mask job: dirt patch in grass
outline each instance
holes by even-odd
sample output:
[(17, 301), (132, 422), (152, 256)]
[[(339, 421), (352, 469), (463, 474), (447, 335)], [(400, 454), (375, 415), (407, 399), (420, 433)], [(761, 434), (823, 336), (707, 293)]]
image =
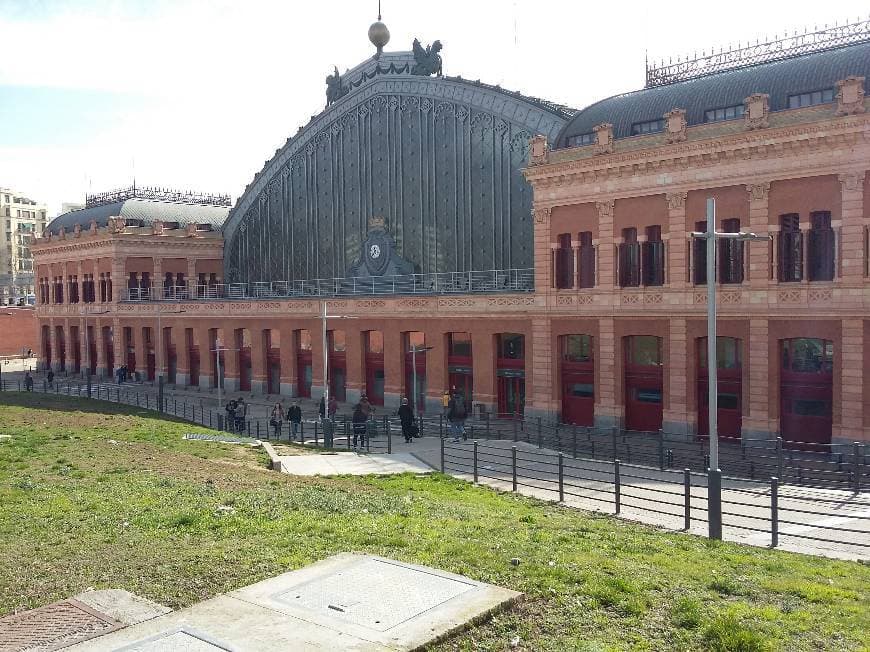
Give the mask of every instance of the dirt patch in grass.
[(864, 565), (741, 546), (670, 533), (473, 486), (436, 473), (433, 477), (304, 478), (267, 472), (263, 452), (246, 446), (182, 440), (184, 432), (206, 430), (147, 414), (128, 414), (125, 407), (61, 398), (0, 394), (0, 434), (13, 434), (0, 451), (0, 614), (61, 599), (90, 587), (126, 589), (177, 608), (344, 551), (362, 551), (432, 566), (524, 592), (527, 599), (515, 608), (436, 647), (440, 650), (866, 650), (870, 644), (870, 568)]

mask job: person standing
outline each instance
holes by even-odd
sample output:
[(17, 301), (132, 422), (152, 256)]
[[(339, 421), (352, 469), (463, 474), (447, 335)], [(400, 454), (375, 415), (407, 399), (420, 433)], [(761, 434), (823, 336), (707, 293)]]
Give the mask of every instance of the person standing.
[(448, 416), (449, 409), (449, 405), (451, 398), (449, 391), (445, 389), (442, 396), (442, 411), (445, 418)]
[(248, 407), (243, 397), (239, 397), (235, 413), (236, 423), (236, 430), (240, 433), (244, 433), (246, 429), (246, 420)]
[(291, 430), (291, 439), (295, 441), (302, 419), (302, 413), (298, 401), (294, 401), (292, 406), (286, 411), (286, 417), (290, 424)]
[(318, 407), (319, 418), (322, 420), (325, 418), (326, 414), (325, 398), (322, 395), (319, 402)]
[(455, 391), (449, 403), (448, 410), (448, 420), (450, 425), (450, 429), (454, 442), (460, 442), (460, 436), (463, 440), (467, 439), (465, 428), (465, 421), (467, 417), (467, 409), (465, 403), (464, 396), (459, 391)]
[(280, 438), (281, 426), (284, 419), (284, 411), (280, 403), (281, 402), (276, 402), (271, 412), (270, 419), (270, 424), (272, 427), (276, 438)]
[(407, 398), (403, 398), (397, 413), (399, 417), (404, 438), (406, 443), (412, 443), (415, 428), (413, 409)]
[(225, 407), (226, 415), (226, 427), (229, 432), (234, 432), (236, 425), (236, 413), (238, 405), (237, 401), (233, 399), (228, 402)]
[(330, 396), (327, 408), (327, 414), (330, 420), (334, 420), (337, 412), (338, 406), (338, 402), (334, 395), (330, 395)]
[(49, 369), (47, 376), (47, 380), (48, 384), (49, 387), (53, 387), (54, 374), (53, 370)]
[(33, 388), (33, 378), (29, 370), (25, 374), (25, 388), (27, 392), (32, 392)]
[(368, 417), (363, 408), (363, 404), (362, 400), (355, 405), (352, 417), (353, 433), (353, 447), (356, 448), (358, 438), (362, 447), (365, 443), (366, 429), (366, 424)]

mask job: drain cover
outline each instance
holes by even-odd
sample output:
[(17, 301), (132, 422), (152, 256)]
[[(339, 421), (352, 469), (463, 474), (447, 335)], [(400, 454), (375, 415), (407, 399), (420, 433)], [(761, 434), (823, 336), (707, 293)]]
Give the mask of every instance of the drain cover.
[(50, 652), (119, 629), (122, 625), (95, 611), (75, 600), (71, 599), (51, 604), (37, 609), (11, 615), (0, 619), (0, 652)]
[(116, 648), (113, 652), (229, 652), (230, 648), (209, 641), (207, 636), (191, 629), (183, 628), (162, 633), (121, 648)]
[(273, 599), (284, 604), (302, 607), (379, 631), (386, 631), (459, 595), (477, 587), (473, 584), (374, 558), (367, 558), (335, 572), (273, 595)]

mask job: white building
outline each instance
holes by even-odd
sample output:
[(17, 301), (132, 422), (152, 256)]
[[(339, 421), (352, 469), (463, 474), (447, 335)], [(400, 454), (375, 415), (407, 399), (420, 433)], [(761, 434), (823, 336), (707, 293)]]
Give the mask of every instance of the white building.
[(11, 189), (0, 187), (0, 245), (0, 305), (25, 301), (28, 295), (34, 295), (33, 260), (30, 248), (31, 241), (36, 234), (41, 234), (47, 222), (46, 206)]

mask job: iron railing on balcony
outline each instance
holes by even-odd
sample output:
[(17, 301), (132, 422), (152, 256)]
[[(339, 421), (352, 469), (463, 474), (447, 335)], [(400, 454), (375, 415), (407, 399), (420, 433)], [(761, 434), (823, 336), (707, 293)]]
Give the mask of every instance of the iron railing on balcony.
[(530, 292), (534, 290), (534, 269), (514, 269), (386, 276), (378, 277), (352, 277), (325, 279), (219, 284), (199, 284), (193, 281), (183, 285), (126, 288), (122, 293), (122, 301), (189, 300), (227, 300), (390, 295), (433, 295), (479, 293), (503, 293)]

